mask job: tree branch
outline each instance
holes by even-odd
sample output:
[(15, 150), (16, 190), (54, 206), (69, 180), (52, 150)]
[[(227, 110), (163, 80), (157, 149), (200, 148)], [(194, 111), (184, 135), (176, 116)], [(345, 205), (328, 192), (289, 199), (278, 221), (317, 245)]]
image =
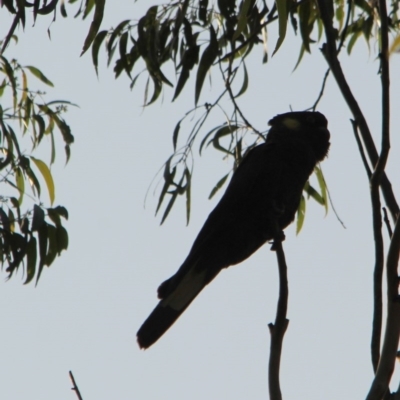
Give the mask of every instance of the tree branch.
[(72, 386), (71, 390), (75, 391), (75, 392), (77, 396), (78, 400), (83, 400), (82, 396), (81, 395), (80, 391), (73, 376), (72, 371), (69, 371), (69, 375), (72, 382), (73, 388)]
[(283, 338), (287, 328), (289, 321), (286, 317), (288, 301), (288, 290), (287, 267), (284, 253), (282, 245), (283, 232), (280, 232), (281, 236), (274, 239), (274, 242), (271, 250), (276, 251), (279, 273), (279, 296), (275, 323), (270, 323), (269, 326), (271, 337), (269, 367), (268, 366), (269, 374), (269, 388), (270, 400), (282, 400), (279, 375)]
[[(336, 32), (333, 26), (332, 17), (333, 19), (333, 9), (332, 0), (317, 0), (319, 6), (321, 18), (324, 26), (326, 37), (326, 41), (321, 50), (325, 57), (331, 69), (333, 75), (344, 98), (348, 105), (359, 128), (362, 139), (371, 164), (375, 166), (378, 161), (378, 154), (372, 136), (365, 118), (348, 84), (338, 59), (338, 55), (336, 45)], [(380, 184), (384, 198), (394, 221), (396, 221), (399, 213), (399, 207), (396, 200), (389, 180), (383, 171)]]
[(388, 284), (387, 291), (387, 295), (388, 309), (387, 314), (385, 335), (380, 359), (377, 371), (366, 400), (380, 400), (384, 395), (387, 390), (394, 368), (398, 347), (400, 332), (400, 300), (398, 291), (399, 281), (397, 267), (398, 267), (400, 247), (400, 219), (398, 217), (394, 230), (388, 253), (386, 267), (387, 280)]
[(375, 246), (374, 290), (374, 309), (373, 328), (371, 344), (372, 360), (375, 373), (377, 371), (379, 361), (382, 315), (382, 281), (384, 261), (384, 252), (382, 232), (382, 225), (381, 206), (379, 188), (382, 176), (384, 172), (388, 157), (390, 148), (390, 133), (389, 129), (390, 117), (390, 99), (389, 90), (390, 84), (389, 75), (388, 52), (388, 26), (387, 19), (386, 0), (379, 0), (381, 23), (380, 35), (381, 43), (381, 75), (382, 97), (382, 137), (381, 152), (377, 163), (370, 179), (370, 184), (373, 219), (373, 227)]

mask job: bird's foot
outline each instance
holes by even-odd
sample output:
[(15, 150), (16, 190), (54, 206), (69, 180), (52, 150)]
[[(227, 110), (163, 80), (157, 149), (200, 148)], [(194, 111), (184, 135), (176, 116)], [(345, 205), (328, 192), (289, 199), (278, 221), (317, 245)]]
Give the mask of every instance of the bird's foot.
[(271, 251), (275, 251), (277, 247), (277, 243), (282, 243), (285, 239), (285, 235), (283, 231), (284, 230), (278, 230), (276, 234), (272, 243), (271, 250)]

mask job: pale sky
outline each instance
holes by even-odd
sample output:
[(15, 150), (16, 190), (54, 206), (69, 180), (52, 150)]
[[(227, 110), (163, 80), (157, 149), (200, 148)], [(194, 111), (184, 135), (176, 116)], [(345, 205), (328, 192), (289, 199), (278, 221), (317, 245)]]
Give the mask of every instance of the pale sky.
[[(170, 330), (149, 350), (140, 352), (135, 339), (136, 331), (157, 303), (156, 292), (158, 285), (176, 271), (185, 258), (201, 226), (221, 195), (207, 201), (211, 188), (232, 166), (211, 148), (195, 158), (192, 213), (189, 227), (185, 223), (184, 199), (180, 200), (163, 226), (159, 227), (160, 217), (153, 217), (159, 194), (151, 186), (144, 209), (145, 194), (155, 175), (172, 151), (172, 132), (176, 123), (194, 103), (194, 77), (172, 105), (173, 89), (164, 90), (162, 100), (142, 111), (144, 78), (131, 93), (126, 77), (114, 81), (112, 69), (105, 69), (105, 52), (101, 52), (100, 80), (96, 78), (90, 54), (79, 56), (90, 21), (75, 20), (71, 17), (64, 20), (60, 14), (51, 26), (52, 41), (46, 35), (52, 18), (39, 17), (34, 30), (30, 19), (24, 34), (19, 28), (19, 43), (10, 45), (4, 56), (40, 68), (53, 82), (56, 88), (47, 90), (48, 100), (66, 99), (78, 104), (81, 108), (70, 108), (65, 117), (75, 137), (70, 163), (65, 167), (61, 142), (52, 171), (56, 182), (56, 203), (68, 207), (70, 218), (65, 224), (70, 236), (70, 248), (43, 273), (38, 286), (24, 286), (21, 274), (6, 282), (4, 272), (0, 300), (1, 339), (0, 362), (0, 398), (14, 400), (75, 400), (67, 372), (72, 370), (85, 400), (128, 399), (204, 399), (259, 400), (268, 398), (267, 369), (270, 342), (268, 324), (275, 319), (278, 282), (275, 256), (266, 245), (248, 260), (221, 273), (199, 296)], [(373, 376), (369, 349), (372, 313), (373, 244), (368, 183), (349, 121), (351, 115), (330, 77), (325, 96), (318, 109), (328, 117), (332, 149), (322, 166), (335, 207), (346, 228), (341, 227), (330, 206), (328, 215), (314, 202), (309, 201), (303, 231), (296, 237), (294, 225), (287, 229), (284, 245), (289, 271), (289, 325), (284, 341), (281, 370), (282, 391), (285, 400), (365, 398)], [(250, 75), (250, 90), (238, 101), (248, 119), (260, 130), (266, 130), (268, 120), (278, 113), (308, 108), (318, 95), (326, 64), (317, 46), (296, 71), (291, 73), (298, 56), (299, 37), (294, 39), (289, 27), (288, 39), (276, 55), (265, 65), (261, 65), (262, 47), (256, 48), (247, 65)], [(343, 51), (342, 64), (375, 137), (379, 138), (380, 118), (379, 65), (361, 37), (350, 59)], [(392, 58), (392, 147), (388, 170), (395, 192), (400, 199), (399, 81), (395, 78), (400, 65), (399, 55)], [(107, 3), (103, 30), (127, 18), (138, 19), (152, 2), (118, 1)], [(213, 74), (213, 89), (206, 81), (199, 103), (211, 102), (217, 93), (219, 76), (216, 70)], [(11, 21), (3, 7), (0, 18), (1, 36), (5, 36)], [(224, 122), (223, 114), (215, 113), (208, 124), (209, 128)], [(276, 31), (270, 29), (270, 48), (275, 45)], [(172, 82), (177, 83), (170, 68), (164, 72)], [(32, 76), (31, 86), (44, 89)], [(190, 125), (181, 130), (182, 144)], [(43, 190), (42, 201), (48, 206), (47, 192)], [(43, 158), (47, 163), (50, 157), (42, 151)]]

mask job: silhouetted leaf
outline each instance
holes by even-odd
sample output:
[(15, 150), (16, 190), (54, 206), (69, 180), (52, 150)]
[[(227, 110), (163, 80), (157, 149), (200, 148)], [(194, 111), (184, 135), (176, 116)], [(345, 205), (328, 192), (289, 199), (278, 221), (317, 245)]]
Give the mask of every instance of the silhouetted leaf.
[(33, 208), (33, 214), (31, 230), (33, 231), (37, 231), (43, 226), (45, 217), (45, 214), (42, 208), (35, 204)]
[(245, 93), (248, 87), (249, 80), (248, 79), (248, 75), (245, 63), (243, 63), (243, 67), (244, 75), (242, 86), (241, 88), (235, 97), (236, 98), (240, 96), (244, 93)]
[(37, 258), (37, 243), (36, 238), (32, 235), (28, 243), (27, 248), (26, 254), (27, 260), (27, 265), (26, 269), (27, 275), (24, 284), (27, 284), (31, 282), (35, 275)]
[(47, 224), (48, 246), (44, 264), (49, 267), (53, 262), (58, 252), (58, 245), (56, 235), (57, 230), (55, 226), (50, 224)]
[[(104, 10), (105, 4), (105, 0), (96, 0), (95, 3), (95, 10), (93, 20), (90, 27), (89, 32), (85, 40), (81, 54), (81, 56), (85, 53), (92, 43), (96, 36), (100, 27), (103, 17)], [(85, 15), (84, 13), (84, 17), (85, 19)]]
[(95, 67), (96, 75), (98, 75), (98, 55), (100, 47), (102, 43), (106, 37), (108, 32), (105, 30), (99, 32), (93, 42), (92, 49), (92, 59), (94, 67)]
[(231, 174), (229, 173), (227, 174), (219, 180), (212, 190), (208, 198), (210, 200), (219, 190), (224, 184), (229, 176)]
[(276, 4), (278, 13), (279, 35), (274, 51), (273, 50), (273, 55), (276, 53), (283, 42), (285, 38), (286, 34), (287, 26), (288, 13), (287, 6), (287, 1), (285, 0), (276, 0)]
[(204, 81), (206, 75), (211, 66), (218, 55), (219, 50), (218, 43), (216, 36), (213, 26), (211, 24), (210, 29), (210, 42), (208, 47), (204, 51), (201, 58), (197, 72), (196, 84), (195, 89), (195, 104), (197, 105), (198, 101)]
[(48, 241), (48, 234), (47, 223), (43, 223), (43, 224), (38, 231), (39, 245), (39, 263), (37, 276), (36, 281), (36, 286), (40, 278), (43, 268), (44, 267), (46, 258)]

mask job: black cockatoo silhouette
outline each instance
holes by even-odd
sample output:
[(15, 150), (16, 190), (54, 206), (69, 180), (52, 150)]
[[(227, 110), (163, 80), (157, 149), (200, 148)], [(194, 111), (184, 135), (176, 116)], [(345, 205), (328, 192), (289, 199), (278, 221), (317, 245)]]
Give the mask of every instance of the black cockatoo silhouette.
[(162, 283), (158, 289), (159, 303), (137, 332), (138, 345), (142, 348), (147, 348), (157, 341), (170, 327), (191, 303), (204, 287), (214, 279), (222, 269), (239, 263), (246, 259), (264, 244), (272, 239), (293, 221), (298, 208), (304, 186), (317, 163), (323, 160), (328, 153), (330, 135), (324, 115), (318, 112), (289, 112), (275, 117), (269, 121), (270, 129), (265, 142), (255, 147), (246, 155), (233, 175), (224, 195), (209, 216), (194, 242), (189, 254), (175, 275)]

